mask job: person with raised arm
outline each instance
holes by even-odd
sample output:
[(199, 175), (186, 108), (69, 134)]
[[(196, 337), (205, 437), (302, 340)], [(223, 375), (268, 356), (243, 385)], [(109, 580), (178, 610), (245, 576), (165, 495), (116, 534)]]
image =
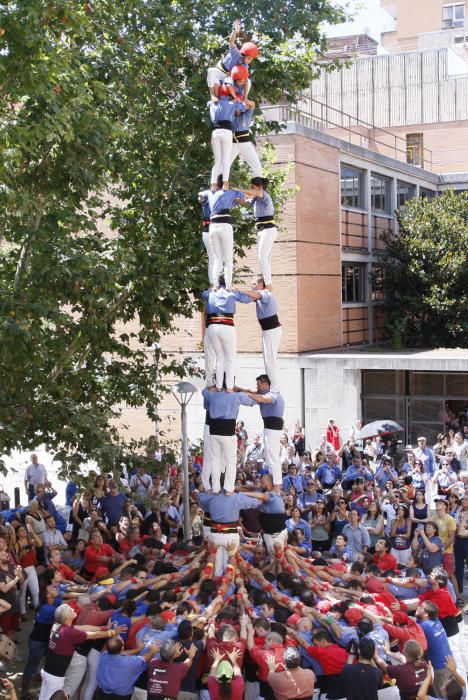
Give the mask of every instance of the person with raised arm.
[(268, 375), (270, 382), (270, 390), (273, 392), (279, 392), (279, 383), (277, 367), (277, 359), (278, 351), (282, 336), (282, 327), (278, 317), (278, 307), (276, 299), (272, 291), (272, 284), (267, 288), (264, 278), (260, 274), (252, 284), (252, 291), (246, 290), (242, 292), (255, 302), (257, 318), (262, 330), (262, 343), (263, 357), (266, 375)]
[(236, 386), (236, 391), (242, 391), (255, 401), (260, 407), (260, 411), (264, 425), (264, 442), (265, 456), (269, 471), (272, 475), (274, 485), (272, 489), (280, 494), (282, 482), (282, 471), (280, 458), (281, 440), (284, 424), (284, 410), (285, 406), (284, 399), (280, 392), (272, 392), (270, 378), (265, 373), (256, 377), (257, 387), (256, 392), (241, 389)]

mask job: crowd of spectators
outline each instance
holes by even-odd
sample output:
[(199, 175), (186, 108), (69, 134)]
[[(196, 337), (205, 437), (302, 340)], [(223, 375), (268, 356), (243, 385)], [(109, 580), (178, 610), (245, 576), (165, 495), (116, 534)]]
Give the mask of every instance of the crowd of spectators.
[[(349, 440), (342, 441), (337, 423), (330, 421), (318, 444), (310, 451), (300, 424), (282, 436), (282, 454), (285, 546), (267, 551), (262, 535), (260, 506), (242, 509), (237, 525), (241, 543), (227, 546), (228, 563), (222, 576), (214, 577), (216, 551), (200, 505), (202, 456), (189, 460), (190, 492), (190, 542), (183, 542), (183, 480), (180, 466), (138, 468), (132, 473), (90, 474), (85, 485), (67, 483), (66, 504), (56, 504), (56, 492), (45, 468), (33, 454), (24, 478), (28, 507), (4, 512), (0, 529), (0, 629), (14, 642), (22, 624), (30, 630), (21, 683), (21, 698), (70, 698), (84, 700), (242, 699), (343, 698), (461, 698), (465, 691), (466, 672), (462, 654), (465, 560), (468, 550), (468, 434), (452, 432), (430, 447), (422, 436), (399, 456), (394, 439), (361, 439), (361, 422), (356, 421)], [(249, 436), (244, 424), (238, 424), (238, 464), (235, 490), (248, 493), (269, 489), (261, 435)]]

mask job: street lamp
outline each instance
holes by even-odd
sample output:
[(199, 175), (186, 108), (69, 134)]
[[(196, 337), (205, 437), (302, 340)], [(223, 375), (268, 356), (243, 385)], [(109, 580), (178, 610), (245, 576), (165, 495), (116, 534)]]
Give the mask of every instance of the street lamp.
[(181, 408), (182, 455), (182, 461), (184, 482), (183, 497), (183, 507), (184, 521), (183, 525), (184, 533), (184, 541), (187, 542), (190, 538), (190, 510), (189, 487), (188, 458), (187, 419), (187, 415), (186, 408), (192, 397), (197, 391), (196, 387), (188, 381), (181, 381), (172, 387), (172, 391)]

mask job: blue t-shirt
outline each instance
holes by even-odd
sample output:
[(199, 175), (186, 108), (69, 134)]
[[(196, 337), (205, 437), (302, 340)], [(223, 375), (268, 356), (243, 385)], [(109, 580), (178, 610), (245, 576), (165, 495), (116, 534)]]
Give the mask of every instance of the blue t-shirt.
[(123, 509), (128, 499), (124, 494), (118, 494), (115, 496), (106, 496), (100, 499), (98, 503), (98, 508), (103, 514), (106, 524), (111, 525), (117, 524), (122, 514)]
[(426, 620), (419, 623), (423, 630), (428, 643), (427, 655), (433, 666), (434, 670), (440, 670), (446, 667), (446, 656), (452, 656), (452, 652), (449, 645), (446, 633), (440, 621), (439, 619), (434, 620)]

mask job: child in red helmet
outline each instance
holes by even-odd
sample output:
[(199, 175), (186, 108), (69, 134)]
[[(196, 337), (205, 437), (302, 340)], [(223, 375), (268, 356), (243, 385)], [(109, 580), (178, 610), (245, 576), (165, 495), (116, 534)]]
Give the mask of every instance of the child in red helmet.
[[(242, 45), (240, 49), (236, 46), (236, 41), (241, 28), (240, 20), (236, 20), (233, 25), (233, 30), (229, 39), (230, 51), (216, 66), (208, 69), (207, 77), (207, 81), (210, 91), (211, 99), (217, 99), (219, 94), (220, 86), (224, 79), (228, 76), (234, 66), (248, 66), (252, 60), (258, 57), (259, 53), (258, 47), (252, 42), (247, 42)], [(245, 97), (247, 97), (250, 81), (245, 93)]]
[(218, 93), (218, 97), (226, 96), (233, 99), (239, 100), (243, 100), (249, 83), (248, 75), (249, 75), (247, 66), (241, 64), (235, 66), (231, 69), (230, 76), (223, 81), (219, 87)]

